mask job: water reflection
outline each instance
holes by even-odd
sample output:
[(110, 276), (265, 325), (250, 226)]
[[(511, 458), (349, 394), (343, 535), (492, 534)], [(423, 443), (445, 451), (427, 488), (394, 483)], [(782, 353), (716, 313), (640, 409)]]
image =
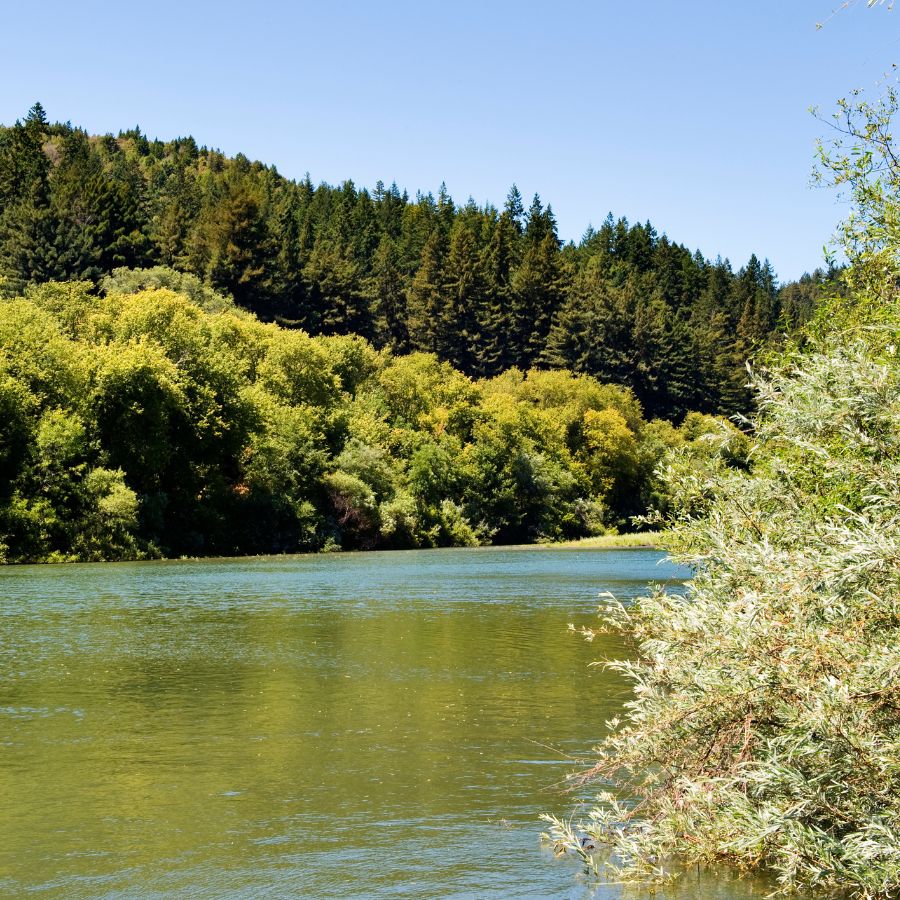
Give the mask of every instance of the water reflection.
[[(538, 812), (567, 805), (556, 787), (596, 740), (625, 693), (617, 677), (586, 664), (593, 658), (628, 652), (618, 641), (587, 645), (565, 631), (568, 621), (591, 622), (600, 590), (631, 597), (650, 581), (686, 577), (651, 551), (569, 552), (514, 549), (393, 553), (219, 561), (7, 568), (0, 573), (0, 735), (4, 744), (0, 765), (0, 890), (48, 896), (583, 897), (592, 893), (538, 848)], [(678, 896), (752, 896), (754, 887), (705, 879)]]

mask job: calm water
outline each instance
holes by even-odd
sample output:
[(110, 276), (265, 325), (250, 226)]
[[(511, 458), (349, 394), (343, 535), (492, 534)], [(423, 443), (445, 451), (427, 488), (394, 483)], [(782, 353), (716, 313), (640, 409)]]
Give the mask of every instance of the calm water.
[[(619, 679), (587, 663), (626, 652), (616, 641), (588, 644), (565, 631), (568, 622), (592, 624), (600, 590), (629, 598), (651, 582), (686, 577), (652, 551), (567, 551), (483, 549), (152, 563), (6, 568), (0, 574), (0, 893), (11, 896), (108, 897), (619, 897), (617, 886), (591, 891), (575, 878), (576, 869), (539, 848), (540, 811), (566, 812), (574, 801), (557, 787), (575, 765), (565, 757), (586, 756), (626, 691)], [(665, 897), (761, 897), (764, 890), (739, 882), (695, 878)]]

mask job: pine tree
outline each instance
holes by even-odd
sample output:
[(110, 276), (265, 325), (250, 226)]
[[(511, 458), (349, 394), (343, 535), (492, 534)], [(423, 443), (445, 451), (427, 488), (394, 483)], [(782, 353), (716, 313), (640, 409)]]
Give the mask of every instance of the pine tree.
[(456, 216), (456, 207), (453, 200), (448, 191), (445, 183), (443, 181), (440, 186), (436, 210), (438, 220), (446, 236), (448, 236)]
[(188, 240), (199, 209), (199, 199), (195, 179), (185, 166), (174, 166), (164, 182), (164, 190), (160, 191), (155, 201), (149, 229), (157, 260), (164, 265), (181, 268), (186, 267), (186, 256)]
[(525, 213), (522, 195), (514, 183), (508, 193), (504, 207), (509, 222), (518, 234), (522, 234), (523, 230), (523, 224)]
[(567, 276), (560, 258), (559, 244), (554, 231), (547, 231), (547, 222), (541, 214), (540, 232), (544, 236), (536, 243), (532, 242), (539, 232), (537, 227), (533, 228), (531, 236), (526, 228), (526, 241), (530, 241), (521, 264), (516, 270), (512, 280), (512, 321), (511, 338), (513, 363), (521, 368), (530, 368), (539, 358), (545, 346), (553, 316), (565, 296), (567, 285)]
[(545, 216), (542, 203), (539, 194), (535, 193), (529, 210), (524, 230), (524, 234), (527, 245), (532, 248), (540, 244), (547, 233), (547, 220)]
[(5, 276), (13, 290), (20, 290), (30, 282), (43, 281), (55, 277), (57, 272), (55, 237), (57, 227), (50, 205), (50, 162), (44, 150), (47, 122), (43, 107), (37, 102), (29, 112), (24, 123), (17, 122), (13, 127), (0, 132), (0, 275)]
[(421, 262), (411, 284), (408, 301), (407, 327), (411, 349), (429, 352), (437, 352), (437, 324), (441, 308), (441, 292), (445, 250), (445, 240), (440, 229), (436, 227), (423, 248)]
[(581, 274), (576, 280), (563, 303), (555, 314), (542, 358), (544, 364), (598, 377), (602, 381), (635, 387), (637, 369), (634, 341), (635, 317), (637, 298), (633, 286), (613, 287), (600, 275), (600, 268), (596, 266)]
[(274, 203), (274, 214), (271, 218), (269, 242), (274, 248), (273, 260), (266, 275), (264, 293), (274, 301), (269, 304), (273, 314), (283, 321), (295, 322), (300, 318), (306, 305), (305, 281), (303, 277), (304, 255), (301, 234), (301, 214), (299, 193), (294, 190), (281, 190)]
[(219, 184), (209, 185), (203, 205), (190, 239), (187, 256), (191, 269), (216, 287), (229, 293), (242, 305), (265, 312), (265, 301), (262, 286), (272, 249), (268, 243), (262, 193), (252, 179), (235, 171)]
[(406, 353), (409, 349), (409, 336), (407, 328), (407, 299), (403, 274), (400, 269), (400, 253), (394, 240), (390, 236), (384, 235), (375, 254), (372, 279), (373, 313), (377, 338), (380, 345), (389, 347), (397, 353)]
[(32, 107), (24, 123), (17, 122), (10, 128), (0, 131), (0, 211), (20, 200), (46, 200), (45, 192), (50, 166), (49, 160), (42, 147), (46, 138), (47, 122), (43, 107), (38, 103)]
[(510, 338), (513, 328), (511, 313), (512, 292), (511, 279), (517, 255), (517, 243), (521, 232), (508, 208), (499, 216), (491, 231), (489, 243), (484, 249), (482, 267), (485, 280), (485, 289), (476, 313), (480, 341), (474, 352), (474, 371), (481, 376), (494, 376), (513, 364), (513, 356), (510, 351)]
[(307, 302), (303, 324), (310, 332), (329, 334), (355, 334), (370, 339), (375, 337), (375, 324), (372, 308), (373, 304), (363, 276), (350, 251), (326, 239), (321, 239), (314, 247), (303, 270), (306, 286)]
[(462, 218), (458, 218), (450, 237), (449, 249), (443, 270), (438, 299), (435, 348), (439, 356), (464, 372), (473, 371), (482, 337), (480, 330), (479, 312), (487, 303), (487, 292), (479, 249), (475, 235)]
[(737, 348), (746, 361), (774, 329), (778, 321), (777, 292), (774, 274), (768, 261), (762, 264), (754, 253), (745, 267), (740, 270), (732, 286), (731, 307), (739, 315), (736, 324)]

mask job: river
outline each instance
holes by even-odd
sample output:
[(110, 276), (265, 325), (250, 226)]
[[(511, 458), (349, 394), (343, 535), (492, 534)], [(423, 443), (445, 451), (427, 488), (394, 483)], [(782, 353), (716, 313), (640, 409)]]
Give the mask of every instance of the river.
[[(0, 571), (0, 893), (41, 897), (365, 897), (546, 898), (618, 897), (618, 885), (592, 889), (576, 878), (577, 866), (540, 848), (540, 812), (566, 813), (577, 800), (559, 792), (565, 777), (587, 755), (628, 692), (620, 678), (588, 662), (627, 652), (618, 638), (588, 643), (567, 631), (567, 623), (593, 624), (600, 591), (631, 598), (653, 581), (679, 582), (688, 576), (654, 552), (492, 548), (119, 564), (8, 567)], [(766, 891), (751, 883), (697, 875), (659, 897), (761, 897)]]

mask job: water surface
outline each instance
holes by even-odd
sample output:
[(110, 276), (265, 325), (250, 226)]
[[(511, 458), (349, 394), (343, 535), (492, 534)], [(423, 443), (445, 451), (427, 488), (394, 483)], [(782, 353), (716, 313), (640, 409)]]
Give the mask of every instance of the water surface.
[[(557, 861), (538, 845), (540, 811), (565, 812), (573, 801), (558, 786), (597, 741), (628, 690), (619, 678), (587, 663), (628, 652), (617, 638), (589, 645), (566, 631), (567, 622), (593, 623), (599, 591), (634, 597), (651, 581), (679, 581), (687, 576), (652, 551), (556, 551), (531, 548), (427, 551), (221, 560), (6, 568), (0, 572), (0, 891), (14, 897), (587, 897), (592, 891), (574, 878), (575, 866)], [(665, 896), (757, 897), (752, 885), (704, 877)], [(595, 896), (619, 896), (620, 888), (606, 885)]]

